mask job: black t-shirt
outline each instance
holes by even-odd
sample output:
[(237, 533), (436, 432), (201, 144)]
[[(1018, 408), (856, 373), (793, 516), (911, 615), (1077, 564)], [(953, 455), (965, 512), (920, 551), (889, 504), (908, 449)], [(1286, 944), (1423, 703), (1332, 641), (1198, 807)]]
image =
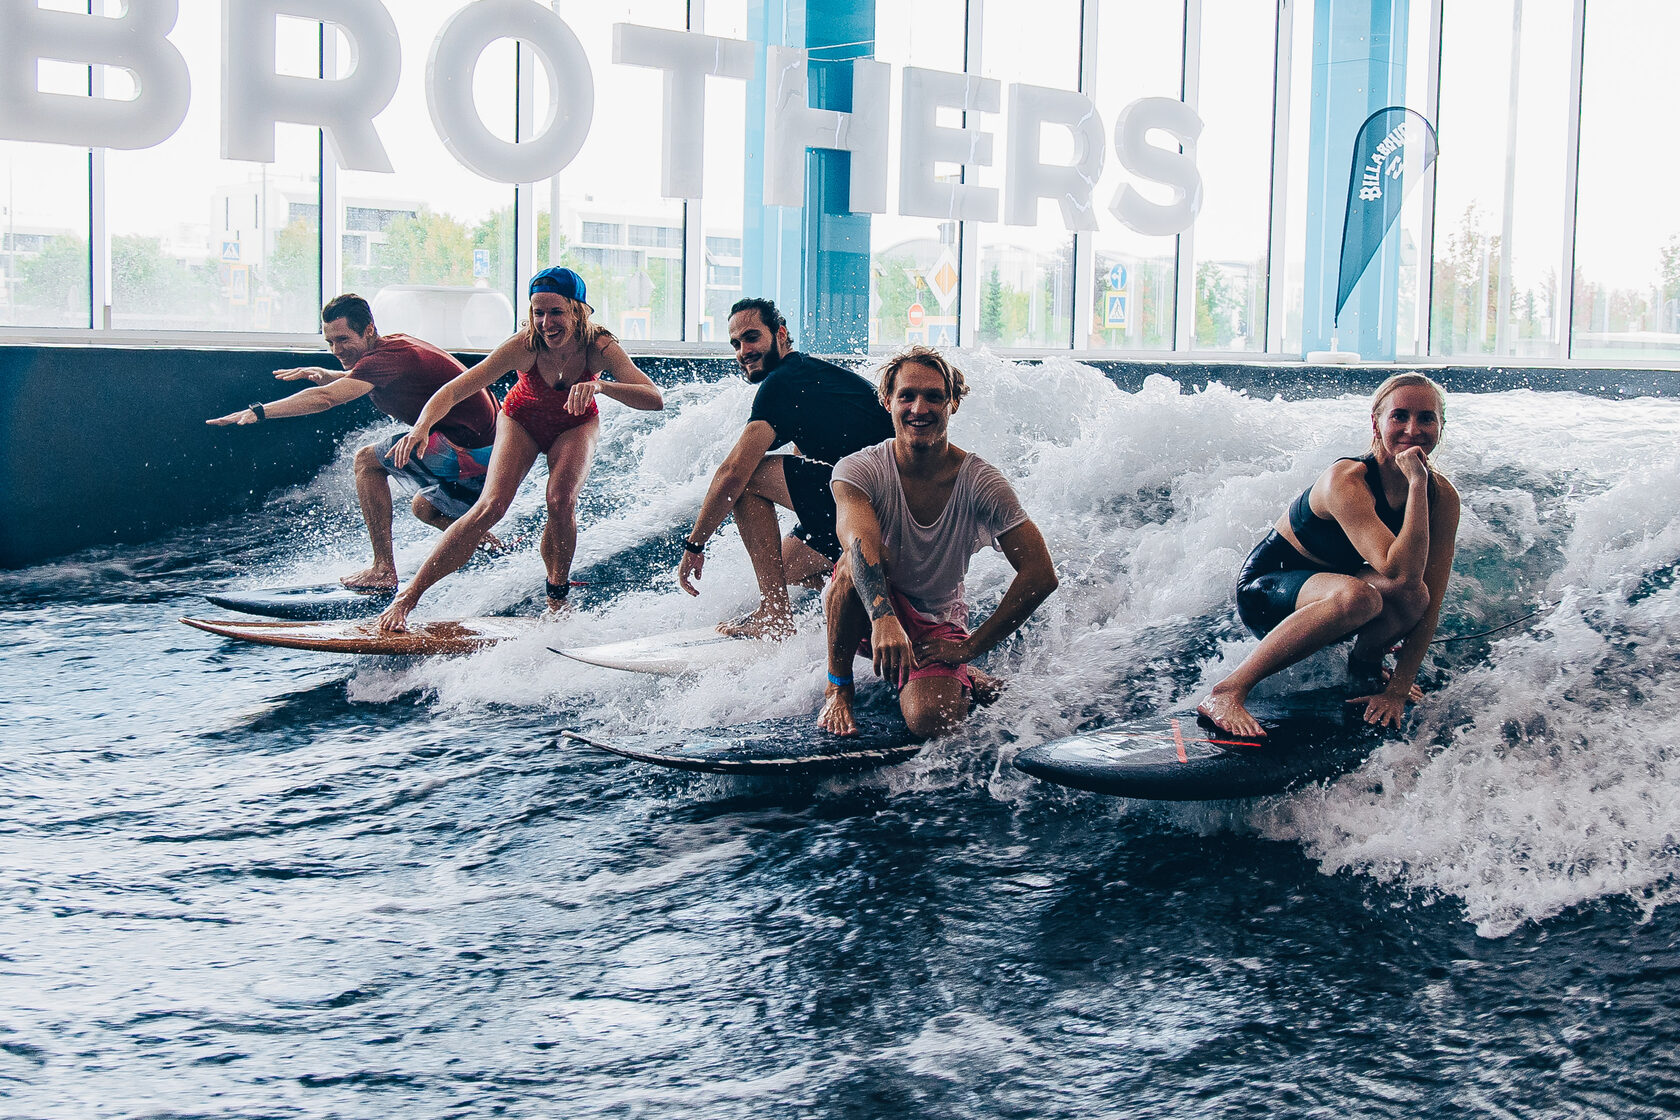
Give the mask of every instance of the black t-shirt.
[(858, 374), (793, 350), (760, 383), (748, 421), (763, 420), (771, 425), (777, 437), (772, 449), (792, 441), (806, 458), (833, 464), (846, 455), (895, 436), (890, 416), (878, 401), (874, 387)]

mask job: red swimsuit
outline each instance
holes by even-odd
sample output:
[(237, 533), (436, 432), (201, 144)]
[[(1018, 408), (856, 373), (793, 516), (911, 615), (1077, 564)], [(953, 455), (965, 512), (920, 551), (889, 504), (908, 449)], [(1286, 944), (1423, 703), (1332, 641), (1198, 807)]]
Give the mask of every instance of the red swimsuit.
[[(598, 404), (592, 399), (583, 414), (570, 413), (564, 409), (571, 387), (558, 388), (548, 386), (534, 367), (520, 373), (517, 382), (507, 395), (502, 406), (503, 413), (523, 428), (544, 452), (549, 450), (561, 434), (588, 423), (598, 415)], [(595, 380), (596, 375), (592, 373), (584, 380)]]

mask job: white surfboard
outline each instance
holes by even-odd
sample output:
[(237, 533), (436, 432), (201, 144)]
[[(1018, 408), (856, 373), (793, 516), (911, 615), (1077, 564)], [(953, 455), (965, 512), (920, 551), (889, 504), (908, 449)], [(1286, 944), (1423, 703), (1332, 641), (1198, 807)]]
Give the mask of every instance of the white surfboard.
[(550, 646), (552, 651), (577, 661), (606, 668), (657, 675), (677, 675), (733, 665), (747, 664), (764, 656), (777, 647), (777, 643), (749, 638), (728, 637), (707, 626), (593, 646), (560, 649)]

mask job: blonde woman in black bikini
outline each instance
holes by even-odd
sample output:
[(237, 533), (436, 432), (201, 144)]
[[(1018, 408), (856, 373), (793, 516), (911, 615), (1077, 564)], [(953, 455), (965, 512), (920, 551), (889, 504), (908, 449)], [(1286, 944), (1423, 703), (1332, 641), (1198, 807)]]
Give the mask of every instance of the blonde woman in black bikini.
[[(1420, 373), (1388, 377), (1372, 397), (1372, 447), (1365, 457), (1339, 459), (1297, 498), (1249, 558), (1237, 583), (1238, 616), (1263, 641), (1232, 674), (1217, 684), (1197, 710), (1220, 729), (1240, 737), (1259, 737), (1265, 732), (1243, 704), (1257, 682), (1352, 634), (1355, 640), (1349, 656), (1350, 672), (1381, 690), (1362, 698), (1366, 723), (1398, 727), (1407, 701), (1419, 698), (1414, 681), (1436, 628), (1453, 557), (1460, 513), (1459, 494), (1428, 460), (1441, 439), (1446, 401), (1439, 385)], [(1395, 668), (1388, 675), (1382, 659), (1396, 640), (1400, 642)]]

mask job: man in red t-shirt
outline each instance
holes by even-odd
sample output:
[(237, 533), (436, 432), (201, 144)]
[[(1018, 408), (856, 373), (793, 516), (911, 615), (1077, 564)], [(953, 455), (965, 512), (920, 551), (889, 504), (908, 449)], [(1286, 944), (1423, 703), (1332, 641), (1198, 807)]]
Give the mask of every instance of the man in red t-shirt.
[[(248, 425), (274, 419), (319, 413), (365, 396), (382, 412), (411, 427), (434, 392), (466, 369), (455, 357), (425, 342), (403, 334), (379, 335), (368, 302), (356, 294), (343, 294), (330, 301), (322, 310), (322, 334), (344, 371), (305, 367), (277, 370), (274, 376), (285, 381), (308, 380), (313, 386), (277, 401), (262, 403), (206, 422), (213, 425)], [(346, 587), (367, 590), (395, 589), (398, 583), (392, 544), (393, 503), (388, 477), (406, 478), (420, 489), (410, 505), (416, 518), (442, 530), (472, 507), (482, 489), (497, 420), (497, 403), (487, 390), (481, 390), (455, 406), (435, 428), (423, 453), (397, 469), (386, 456), (403, 432), (360, 448), (354, 458), (358, 497), (372, 544), (373, 566), (340, 579)], [(487, 533), (482, 544), (500, 545)]]

